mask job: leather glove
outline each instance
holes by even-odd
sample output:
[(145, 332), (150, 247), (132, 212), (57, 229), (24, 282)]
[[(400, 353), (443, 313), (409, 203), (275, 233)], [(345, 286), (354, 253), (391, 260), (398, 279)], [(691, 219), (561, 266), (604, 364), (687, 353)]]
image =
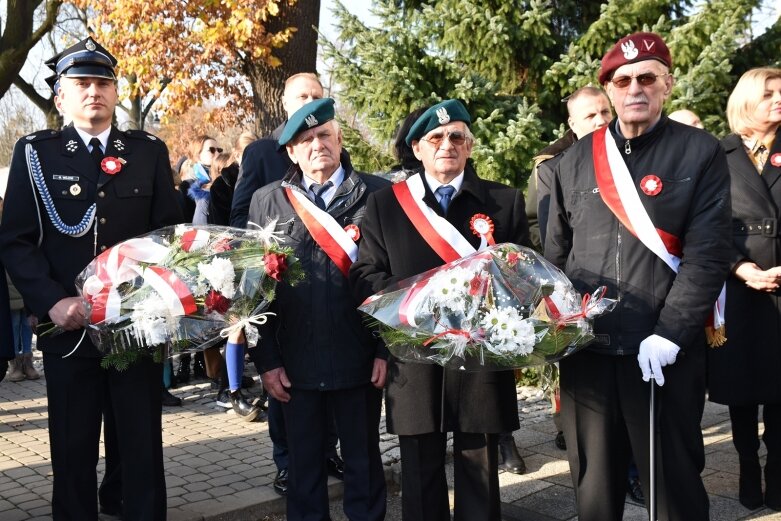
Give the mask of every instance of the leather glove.
[(673, 364), (676, 360), (677, 355), (680, 349), (676, 344), (665, 338), (654, 334), (648, 337), (641, 342), (639, 347), (638, 362), (642, 372), (644, 381), (648, 382), (653, 375), (658, 386), (663, 386), (665, 381), (663, 376), (662, 367)]

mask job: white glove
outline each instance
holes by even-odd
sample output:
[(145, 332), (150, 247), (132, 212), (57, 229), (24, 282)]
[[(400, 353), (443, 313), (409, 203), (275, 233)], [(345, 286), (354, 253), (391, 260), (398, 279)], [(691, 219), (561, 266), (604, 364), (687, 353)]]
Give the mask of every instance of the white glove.
[(654, 334), (648, 337), (641, 342), (639, 348), (638, 360), (643, 376), (643, 380), (648, 382), (653, 375), (658, 386), (663, 386), (665, 381), (663, 376), (662, 367), (673, 364), (676, 360), (677, 355), (680, 349), (676, 344), (665, 338)]

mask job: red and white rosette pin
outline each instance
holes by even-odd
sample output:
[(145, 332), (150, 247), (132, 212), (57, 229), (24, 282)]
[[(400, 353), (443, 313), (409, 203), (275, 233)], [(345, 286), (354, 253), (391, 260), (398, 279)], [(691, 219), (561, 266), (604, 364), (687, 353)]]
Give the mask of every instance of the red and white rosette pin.
[(108, 156), (103, 158), (101, 162), (101, 168), (106, 174), (110, 175), (114, 175), (121, 171), (122, 167), (126, 162), (125, 159)]
[(494, 245), (495, 241), (493, 237), (494, 228), (494, 224), (490, 217), (484, 214), (475, 214), (470, 221), (470, 228), (474, 234), (484, 239), (488, 245)]
[(770, 161), (773, 166), (776, 167), (781, 167), (781, 153), (775, 153), (770, 157)]
[(354, 224), (349, 224), (343, 228), (347, 234), (353, 242), (357, 242), (360, 238), (360, 231), (358, 226)]
[(640, 187), (643, 192), (647, 195), (652, 196), (656, 196), (661, 192), (663, 185), (661, 179), (655, 175), (645, 175), (640, 182)]

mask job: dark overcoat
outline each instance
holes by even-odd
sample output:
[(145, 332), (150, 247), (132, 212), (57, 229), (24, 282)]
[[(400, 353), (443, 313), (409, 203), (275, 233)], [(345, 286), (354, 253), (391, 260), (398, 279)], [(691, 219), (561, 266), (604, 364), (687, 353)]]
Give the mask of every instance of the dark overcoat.
[[(9, 360), (13, 359), (15, 355), (10, 314), (9, 297), (6, 278), (4, 276), (4, 267), (0, 262), (0, 360)], [(0, 375), (0, 380), (2, 379), (2, 375)]]
[[(387, 426), (389, 432), (405, 435), (452, 431), (479, 433), (508, 432), (519, 428), (514, 377), (512, 371), (469, 373), (446, 369), (434, 364), (404, 363), (391, 356), (389, 360), (386, 392)], [(354, 291), (360, 301), (396, 282), (445, 264), (420, 235), (406, 216), (393, 191), (389, 188), (370, 195), (362, 228), (362, 241), (357, 262), (351, 267), (350, 280)], [(470, 232), (470, 219), (477, 213), (485, 214), (493, 220), (495, 227), (494, 236), (497, 243), (508, 242), (529, 246), (528, 226), (522, 194), (517, 190), (498, 183), (482, 180), (468, 165), (461, 189), (452, 199), (446, 217), (476, 249), (479, 245), (479, 237)], [(425, 203), (442, 215), (441, 209), (434, 194), (426, 184)]]
[[(51, 130), (40, 131), (19, 140), (14, 148), (0, 232), (0, 257), (27, 307), (44, 323), (49, 322), (48, 311), (61, 299), (76, 295), (75, 278), (97, 254), (119, 242), (164, 226), (182, 222), (181, 213), (176, 198), (167, 148), (161, 140), (143, 131), (120, 131), (112, 126), (105, 155), (125, 160), (119, 172), (111, 176), (98, 168), (81, 138), (71, 125), (61, 131)], [(81, 330), (37, 338), (37, 348), (45, 352), (68, 354), (77, 344), (82, 334)], [(81, 237), (66, 236), (55, 228), (52, 215), (57, 215), (66, 226), (80, 223), (93, 204), (97, 205), (94, 223)], [(44, 186), (51, 198), (51, 205), (44, 201), (29, 172), (25, 149), (28, 144), (37, 154)], [(99, 356), (96, 349), (86, 337), (74, 356)]]
[[(770, 293), (754, 290), (732, 275), (727, 279), (726, 316), (726, 329), (727, 343), (723, 346), (709, 351), (709, 397), (711, 401), (731, 405), (744, 405), (760, 403), (781, 403), (781, 290)], [(732, 269), (740, 261), (752, 261), (764, 270), (781, 265), (781, 239), (778, 226), (781, 215), (781, 164), (768, 160), (760, 176), (749, 158), (739, 135), (731, 134), (722, 141), (726, 152), (730, 171), (733, 232)], [(770, 157), (781, 158), (781, 132), (778, 132), (770, 151)]]

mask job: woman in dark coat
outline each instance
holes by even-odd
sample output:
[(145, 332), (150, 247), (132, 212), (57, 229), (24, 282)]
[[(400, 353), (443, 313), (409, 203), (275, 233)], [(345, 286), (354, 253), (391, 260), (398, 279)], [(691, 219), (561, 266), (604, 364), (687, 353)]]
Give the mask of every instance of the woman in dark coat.
[[(741, 77), (728, 101), (727, 114), (732, 133), (723, 140), (730, 171), (733, 220), (733, 246), (732, 271), (727, 283), (726, 314), (727, 344), (709, 351), (709, 397), (711, 401), (728, 405), (732, 427), (733, 442), (740, 457), (739, 501), (747, 508), (754, 509), (764, 506), (781, 511), (781, 282), (781, 239), (778, 226), (781, 213), (781, 136), (778, 130), (781, 119), (781, 69), (761, 68), (748, 71)], [(763, 404), (764, 433), (762, 437), (767, 449), (764, 499), (762, 494), (758, 428), (758, 404)]]

